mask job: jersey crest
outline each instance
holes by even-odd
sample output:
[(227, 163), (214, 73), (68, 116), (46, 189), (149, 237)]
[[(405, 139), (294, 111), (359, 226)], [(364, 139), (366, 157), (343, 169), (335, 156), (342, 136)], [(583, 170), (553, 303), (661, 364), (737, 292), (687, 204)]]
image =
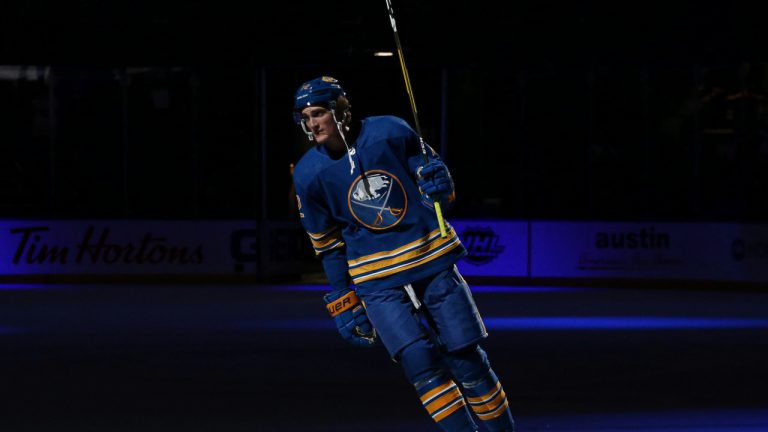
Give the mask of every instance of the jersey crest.
[(357, 221), (368, 228), (376, 230), (385, 230), (398, 224), (406, 214), (407, 208), (407, 197), (404, 187), (398, 178), (391, 173), (381, 170), (372, 170), (365, 173), (365, 179), (360, 175), (353, 181), (348, 194), (348, 203), (350, 211)]

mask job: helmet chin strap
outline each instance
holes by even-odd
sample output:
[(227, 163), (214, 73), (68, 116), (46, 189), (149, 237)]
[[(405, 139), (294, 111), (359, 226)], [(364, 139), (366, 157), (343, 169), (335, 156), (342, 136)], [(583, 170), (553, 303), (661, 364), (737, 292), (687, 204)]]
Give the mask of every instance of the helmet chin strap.
[[(355, 149), (349, 147), (348, 143), (345, 136), (344, 131), (346, 127), (344, 126), (343, 122), (338, 120), (335, 109), (330, 109), (332, 116), (347, 151), (347, 154), (350, 165), (350, 174), (354, 174), (355, 165), (354, 161), (352, 157), (355, 153)], [(312, 132), (308, 127), (305, 120), (301, 120), (300, 124), (303, 131), (306, 135), (309, 141), (313, 141), (315, 140), (314, 136)]]
[(344, 132), (345, 127), (342, 122), (337, 119), (335, 109), (330, 109), (331, 113), (336, 124), (337, 128), (347, 150), (347, 154), (350, 165), (350, 175), (354, 174), (355, 165), (354, 161), (352, 157), (355, 152), (354, 148), (350, 148), (347, 142)]

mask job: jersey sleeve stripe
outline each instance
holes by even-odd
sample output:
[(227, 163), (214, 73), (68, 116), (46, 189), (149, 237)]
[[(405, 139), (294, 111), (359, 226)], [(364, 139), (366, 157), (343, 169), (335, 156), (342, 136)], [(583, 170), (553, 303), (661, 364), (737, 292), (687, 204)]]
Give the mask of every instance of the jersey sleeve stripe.
[(315, 249), (322, 249), (336, 242), (341, 241), (341, 236), (337, 234), (333, 236), (329, 236), (320, 240), (316, 240), (310, 237), (311, 243)]
[(316, 255), (320, 255), (322, 253), (338, 248), (345, 246), (344, 242), (340, 240), (337, 241), (328, 245), (324, 247), (320, 248), (315, 247), (315, 251)]
[[(340, 230), (340, 227), (336, 226), (335, 226), (328, 229), (318, 233), (315, 233), (307, 231), (307, 233), (312, 240), (317, 241), (321, 240), (326, 237), (335, 232), (336, 231)], [(335, 235), (339, 237), (340, 234)]]

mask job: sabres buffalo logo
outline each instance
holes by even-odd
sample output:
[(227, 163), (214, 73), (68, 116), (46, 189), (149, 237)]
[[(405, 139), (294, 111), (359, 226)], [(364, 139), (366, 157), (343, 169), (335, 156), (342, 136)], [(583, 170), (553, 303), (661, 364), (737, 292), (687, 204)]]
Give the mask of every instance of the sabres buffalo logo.
[(372, 170), (366, 172), (364, 176), (359, 176), (353, 181), (348, 194), (348, 204), (351, 212), (357, 221), (368, 228), (376, 230), (383, 230), (393, 227), (403, 219), (407, 210), (407, 198), (405, 190), (399, 179), (390, 173), (382, 170)]

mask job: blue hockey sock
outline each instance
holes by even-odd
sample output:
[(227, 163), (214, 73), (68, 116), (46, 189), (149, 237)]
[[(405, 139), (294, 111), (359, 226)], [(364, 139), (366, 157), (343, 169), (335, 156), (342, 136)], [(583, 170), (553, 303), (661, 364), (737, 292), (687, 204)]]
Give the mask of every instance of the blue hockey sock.
[(473, 345), (457, 351), (447, 353), (446, 357), (452, 373), (461, 386), (464, 396), (477, 417), (482, 421), (488, 431), (495, 432), (514, 432), (514, 423), (505, 393), (498, 378), (491, 368), (485, 351), (478, 345)]
[(461, 391), (454, 381), (442, 375), (439, 375), (415, 384), (416, 389), (426, 410), (443, 431), (450, 432), (472, 432), (477, 431), (477, 427), (472, 419)]
[(446, 432), (472, 432), (477, 431), (477, 427), (473, 419), (459, 388), (454, 381), (448, 378), (442, 367), (440, 357), (428, 339), (423, 338), (413, 342), (399, 353), (398, 359), (408, 379), (414, 386), (426, 410), (437, 424)]
[(506, 395), (497, 376), (490, 368), (483, 378), (475, 381), (462, 383), (463, 390), (472, 409), (480, 420), (484, 423), (488, 431), (495, 432), (514, 432), (514, 422), (511, 413)]

